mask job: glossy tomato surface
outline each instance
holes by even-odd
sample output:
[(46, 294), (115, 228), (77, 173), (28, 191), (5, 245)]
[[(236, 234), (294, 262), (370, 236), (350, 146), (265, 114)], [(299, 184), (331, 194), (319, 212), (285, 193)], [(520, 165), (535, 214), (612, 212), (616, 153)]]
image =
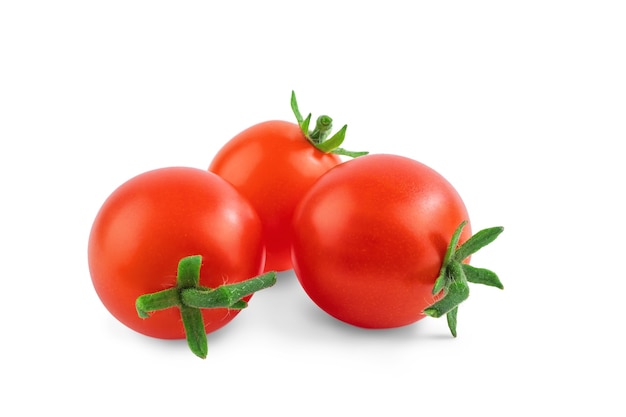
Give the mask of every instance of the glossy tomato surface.
[(319, 176), (342, 161), (337, 155), (322, 152), (315, 148), (305, 137), (297, 124), (284, 121), (267, 121), (248, 128), (233, 138), (220, 149), (210, 164), (209, 169), (228, 181), (251, 202), (261, 219), (267, 251), (266, 270), (282, 271), (292, 268), (290, 253), (292, 216), (298, 202)]
[[(424, 317), (423, 309), (436, 301), (431, 292), (440, 270), (446, 249), (455, 230), (463, 220), (469, 220), (466, 208), (459, 194), (447, 180), (428, 166), (406, 157), (381, 154), (371, 154), (342, 163), (321, 177), (306, 194), (295, 212), (292, 256), (295, 272), (306, 293), (322, 309), (335, 318), (356, 326), (368, 328), (391, 328), (410, 324)], [(472, 235), (468, 224), (461, 235), (460, 244)]]
[[(265, 255), (261, 232), (261, 222), (251, 205), (228, 183), (216, 175), (205, 170), (185, 167), (161, 168), (138, 175), (120, 186), (106, 200), (94, 220), (88, 243), (88, 261), (93, 284), (100, 299), (113, 316), (130, 328), (145, 335), (168, 339), (184, 338), (185, 334), (179, 310), (175, 308), (154, 312), (148, 320), (139, 318), (135, 308), (135, 301), (138, 296), (176, 286), (177, 265), (181, 258), (192, 255), (202, 255), (203, 261), (200, 271), (200, 285), (213, 288), (226, 283), (238, 282), (255, 276), (262, 272)], [(203, 309), (203, 316), (207, 333), (217, 330), (233, 319), (239, 310)]]

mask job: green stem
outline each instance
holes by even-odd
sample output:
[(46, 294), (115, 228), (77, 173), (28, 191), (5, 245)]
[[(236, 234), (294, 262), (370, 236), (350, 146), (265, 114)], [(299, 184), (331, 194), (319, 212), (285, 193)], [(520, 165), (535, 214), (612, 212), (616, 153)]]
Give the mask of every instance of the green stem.
[(192, 288), (185, 289), (181, 291), (181, 298), (182, 304), (190, 307), (201, 308), (229, 308), (239, 301), (243, 298), (260, 290), (272, 286), (276, 281), (276, 273), (272, 271), (251, 279), (237, 283), (220, 286), (214, 289)]
[(185, 331), (187, 343), (191, 351), (197, 356), (203, 359), (205, 359), (208, 353), (208, 345), (202, 312), (200, 309), (181, 305), (180, 308), (181, 317)]
[(316, 120), (316, 124), (315, 128), (311, 131), (309, 135), (309, 139), (315, 144), (319, 144), (325, 140), (330, 133), (332, 128), (332, 118), (326, 115), (322, 115)]
[(206, 331), (201, 308), (218, 308), (241, 309), (247, 307), (247, 302), (242, 299), (260, 290), (272, 286), (276, 281), (276, 272), (270, 272), (238, 283), (223, 285), (214, 289), (199, 286), (199, 275), (203, 257), (197, 255), (183, 258), (179, 261), (177, 278), (175, 287), (149, 294), (140, 295), (136, 300), (136, 308), (139, 318), (149, 318), (149, 312), (175, 307), (179, 308), (188, 345), (191, 351), (199, 357), (205, 359), (208, 352)]
[(136, 299), (136, 310), (140, 318), (148, 318), (150, 312), (166, 309), (173, 307), (180, 306), (180, 295), (177, 288), (172, 288), (149, 294), (144, 294)]
[(318, 117), (315, 128), (309, 132), (309, 126), (311, 118), (311, 113), (305, 119), (300, 112), (294, 91), (292, 91), (291, 98), (291, 107), (295, 117), (302, 132), (306, 139), (321, 152), (347, 156), (354, 158), (368, 154), (368, 152), (359, 152), (349, 151), (340, 147), (344, 140), (347, 126), (346, 124), (336, 133), (332, 137), (328, 138), (332, 128), (332, 118), (325, 115)]
[(472, 267), (461, 262), (469, 256), (494, 241), (503, 230), (502, 226), (481, 230), (458, 247), (458, 243), (461, 233), (468, 221), (463, 221), (454, 232), (451, 238), (443, 260), (439, 275), (436, 280), (433, 287), (433, 295), (443, 291), (443, 297), (423, 310), (424, 314), (436, 318), (446, 315), (449, 329), (455, 338), (456, 334), (458, 306), (469, 297), (469, 288), (468, 283), (476, 283), (496, 287), (502, 289), (503, 287), (499, 279), (495, 273), (486, 269)]
[(424, 313), (435, 318), (440, 317), (454, 309), (462, 302), (468, 298), (469, 294), (469, 288), (460, 263), (454, 262), (450, 267), (451, 283), (446, 286), (444, 297), (424, 310)]
[(440, 271), (439, 275), (434, 285), (432, 293), (437, 294), (445, 287), (446, 283), (447, 269), (449, 265), (452, 256), (457, 247), (460, 236), (463, 229), (466, 225), (468, 221), (462, 221), (460, 225), (455, 230), (452, 236), (446, 251), (444, 257)]
[(447, 313), (446, 315), (448, 326), (450, 330), (453, 337), (457, 337), (457, 322), (458, 306), (456, 306)]
[(177, 272), (177, 288), (195, 287), (199, 285), (199, 276), (202, 263), (202, 257), (199, 255), (185, 257), (179, 262)]

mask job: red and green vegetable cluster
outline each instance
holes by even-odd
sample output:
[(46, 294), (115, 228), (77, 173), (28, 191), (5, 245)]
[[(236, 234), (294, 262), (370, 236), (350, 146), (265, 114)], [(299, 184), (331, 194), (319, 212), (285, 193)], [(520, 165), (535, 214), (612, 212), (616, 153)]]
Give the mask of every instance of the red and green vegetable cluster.
[(242, 131), (223, 145), (205, 169), (186, 167), (166, 167), (143, 173), (120, 185), (105, 201), (94, 220), (88, 243), (89, 269), (96, 292), (107, 310), (124, 325), (147, 336), (168, 339), (186, 338), (191, 351), (203, 359), (207, 354), (207, 334), (227, 325), (247, 305), (254, 292), (273, 286), (277, 272), (293, 269), (306, 294), (323, 310), (340, 321), (364, 328), (390, 328), (408, 325), (428, 316), (446, 316), (451, 333), (455, 336), (458, 305), (469, 296), (469, 282), (503, 288), (495, 272), (469, 265), (471, 255), (501, 234), (502, 227), (487, 228), (472, 235), (468, 212), (457, 190), (440, 174), (423, 163), (399, 155), (352, 152), (342, 148), (347, 126), (332, 134), (332, 118), (322, 115), (312, 124), (311, 115), (302, 117), (293, 92), (290, 103), (298, 123), (275, 120), (259, 123)]

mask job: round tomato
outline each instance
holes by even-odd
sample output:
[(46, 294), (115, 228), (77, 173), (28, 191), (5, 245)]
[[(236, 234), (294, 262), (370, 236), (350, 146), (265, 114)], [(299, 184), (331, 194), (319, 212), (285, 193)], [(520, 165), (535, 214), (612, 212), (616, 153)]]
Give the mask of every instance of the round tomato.
[[(424, 317), (424, 309), (437, 301), (439, 295), (433, 295), (433, 286), (439, 275), (451, 238), (462, 222), (468, 222), (468, 212), (459, 194), (447, 180), (428, 166), (406, 157), (382, 154), (364, 156), (342, 163), (321, 176), (305, 195), (295, 211), (292, 257), (295, 272), (304, 290), (319, 307), (335, 318), (353, 325), (366, 328), (391, 328), (410, 324)], [(460, 233), (458, 244), (465, 242), (472, 235), (468, 223)]]
[[(257, 276), (263, 269), (265, 253), (260, 219), (250, 204), (229, 184), (218, 176), (205, 170), (185, 167), (172, 167), (154, 170), (138, 175), (120, 186), (106, 200), (94, 220), (88, 243), (88, 262), (93, 284), (100, 299), (109, 312), (123, 324), (140, 333), (157, 338), (171, 339), (186, 338), (179, 308), (171, 308), (154, 312), (149, 319), (139, 318), (135, 300), (140, 296), (176, 287), (178, 263), (182, 258), (199, 255), (203, 261), (199, 274), (199, 284), (204, 287), (213, 288), (226, 284), (235, 283)], [(206, 334), (222, 327), (234, 318), (240, 310), (224, 308), (201, 309)]]
[(368, 152), (351, 152), (339, 147), (343, 142), (347, 125), (328, 139), (332, 126), (332, 119), (327, 116), (321, 116), (316, 120), (315, 128), (309, 131), (310, 113), (307, 118), (302, 118), (292, 91), (291, 106), (299, 124), (279, 120), (263, 122), (250, 127), (235, 136), (218, 151), (210, 164), (209, 169), (228, 181), (251, 202), (261, 219), (267, 254), (265, 271), (283, 271), (292, 268), (290, 252), (291, 240), (291, 221), (295, 207), (305, 193), (320, 175), (342, 162), (338, 155), (354, 157), (366, 154)]
[(209, 170), (217, 174), (229, 182), (250, 201), (261, 218), (267, 252), (266, 269), (279, 271), (291, 269), (290, 249), (291, 237), (291, 218), (296, 205), (304, 194), (320, 175), (341, 162), (337, 155), (321, 152), (309, 143), (297, 124), (284, 121), (267, 121), (248, 128), (230, 140), (215, 156), (210, 165)]

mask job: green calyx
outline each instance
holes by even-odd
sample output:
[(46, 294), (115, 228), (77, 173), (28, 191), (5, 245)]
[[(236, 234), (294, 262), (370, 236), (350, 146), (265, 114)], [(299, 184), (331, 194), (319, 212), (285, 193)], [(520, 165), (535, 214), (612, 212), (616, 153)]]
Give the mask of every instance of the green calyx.
[(325, 115), (318, 117), (314, 128), (310, 130), (310, 124), (312, 115), (309, 113), (307, 117), (303, 118), (299, 110), (296, 99), (295, 92), (292, 91), (291, 100), (291, 108), (304, 135), (309, 142), (319, 150), (325, 153), (330, 153), (347, 156), (354, 158), (368, 154), (368, 152), (357, 152), (349, 151), (340, 147), (344, 141), (347, 128), (346, 124), (337, 132), (329, 138), (332, 128), (332, 118)]
[(503, 289), (503, 285), (495, 273), (487, 269), (477, 268), (462, 262), (469, 256), (495, 240), (503, 230), (503, 227), (496, 227), (480, 230), (459, 247), (458, 243), (461, 233), (467, 222), (463, 221), (455, 231), (446, 252), (439, 275), (435, 282), (433, 289), (433, 294), (443, 293), (442, 297), (423, 311), (426, 315), (437, 318), (446, 315), (449, 328), (453, 336), (458, 336), (456, 332), (458, 308), (459, 304), (469, 297), (469, 283), (481, 284)]
[(242, 298), (262, 289), (270, 287), (276, 283), (276, 272), (269, 272), (247, 280), (232, 284), (223, 285), (213, 289), (199, 286), (199, 276), (202, 260), (200, 254), (183, 258), (179, 262), (175, 287), (149, 294), (144, 294), (136, 299), (136, 309), (140, 318), (148, 318), (150, 312), (175, 307), (179, 307), (188, 345), (192, 352), (200, 358), (206, 358), (208, 352), (207, 339), (203, 317), (201, 312), (201, 308), (217, 308), (240, 309), (247, 307), (247, 303)]

